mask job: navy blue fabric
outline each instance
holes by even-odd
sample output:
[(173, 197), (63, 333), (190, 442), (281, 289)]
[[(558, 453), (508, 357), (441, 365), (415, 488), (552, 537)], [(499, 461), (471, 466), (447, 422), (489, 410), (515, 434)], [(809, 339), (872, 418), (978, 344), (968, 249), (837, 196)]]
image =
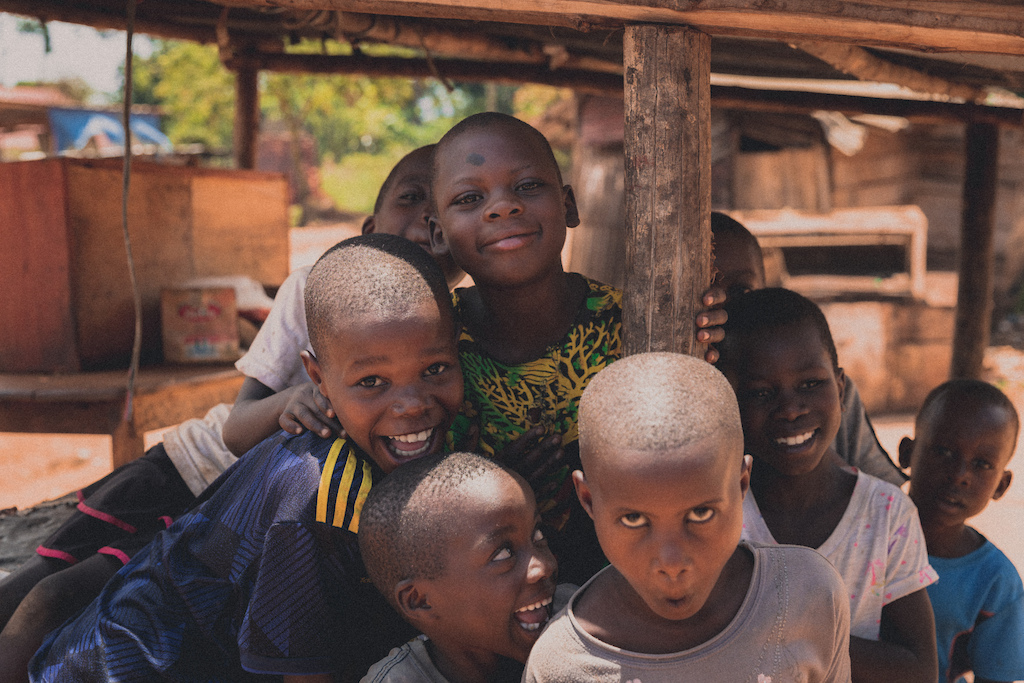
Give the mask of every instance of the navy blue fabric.
[[(113, 681), (147, 681), (162, 678), (184, 681), (260, 680), (256, 674), (307, 674), (342, 671), (357, 677), (379, 658), (413, 634), (367, 580), (358, 551), (356, 533), (332, 525), (332, 520), (352, 520), (371, 482), (362, 485), (366, 473), (376, 479), (384, 475), (356, 448), (342, 440), (335, 459), (330, 457), (332, 442), (308, 432), (293, 437), (283, 432), (252, 450), (213, 482), (214, 495), (162, 532), (110, 581), (98, 598), (76, 618), (49, 635), (29, 667), (32, 681), (108, 680)], [(329, 496), (325, 496), (326, 521), (316, 522), (318, 494), (325, 465), (330, 466)]]

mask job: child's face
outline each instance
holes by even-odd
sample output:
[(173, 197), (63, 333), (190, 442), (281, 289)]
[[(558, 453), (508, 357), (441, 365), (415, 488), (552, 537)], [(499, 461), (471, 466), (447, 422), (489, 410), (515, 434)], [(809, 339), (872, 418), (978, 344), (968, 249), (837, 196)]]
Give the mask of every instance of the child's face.
[[(363, 234), (377, 232), (397, 235), (415, 242), (432, 254), (428, 224), (432, 209), (432, 200), (430, 192), (431, 148), (420, 148), (410, 153), (400, 161), (390, 186), (383, 196), (378, 210), (364, 221), (362, 228)], [(436, 257), (449, 281), (461, 273), (448, 254)]]
[(743, 293), (765, 288), (764, 268), (760, 255), (746, 242), (733, 234), (723, 233), (714, 237), (714, 264), (716, 271), (713, 284), (726, 290), (729, 297), (733, 298)]
[(942, 405), (934, 407), (914, 440), (904, 439), (900, 446), (900, 465), (911, 467), (910, 495), (918, 508), (921, 519), (925, 525), (957, 526), (981, 512), (989, 501), (1001, 497), (1009, 485), (1012, 474), (1004, 469), (1015, 449), (1015, 431), (1011, 416), (1001, 407), (992, 404), (958, 401), (952, 398), (941, 399)]
[(749, 483), (749, 458), (744, 458), (738, 438), (706, 441), (686, 446), (678, 452), (598, 454), (586, 475), (577, 470), (574, 479), (581, 502), (593, 519), (602, 550), (610, 562), (654, 616), (667, 620), (680, 621), (697, 615), (708, 600), (726, 564), (736, 550), (742, 528), (742, 500)]
[(424, 582), (433, 626), (422, 625), (442, 649), (497, 654), (524, 662), (549, 617), (555, 585), (556, 562), (539, 527), (540, 521), (532, 491), (523, 481), (504, 472), (497, 472), (492, 476), (480, 477), (464, 486), (454, 514), (460, 521), (456, 528), (448, 530), (445, 571), (440, 578)]
[(567, 228), (579, 223), (571, 188), (560, 184), (557, 169), (538, 142), (514, 133), (504, 126), (488, 130), (471, 130), (450, 141), (437, 152), (433, 187), (437, 209), (436, 222), (432, 225), (435, 250), (449, 250), (456, 263), (472, 276), (476, 283), (507, 286), (531, 282), (561, 267), (560, 255)]
[(736, 392), (742, 420), (746, 452), (751, 454), (764, 466), (769, 466), (782, 474), (792, 476), (809, 473), (818, 467), (836, 435), (840, 424), (845, 380), (841, 370), (837, 372), (816, 328), (809, 320), (794, 325), (782, 326), (751, 337), (745, 341), (735, 355), (736, 359), (725, 372)]
[(319, 359), (303, 355), (307, 371), (322, 393), (331, 403), (346, 433), (388, 474), (404, 462), (438, 451), (442, 447), (446, 431), (461, 405), (463, 384), (457, 354), (453, 321), (441, 311), (435, 302), (429, 301), (416, 308), (411, 315), (398, 319), (379, 319), (368, 315), (346, 318), (330, 338)]

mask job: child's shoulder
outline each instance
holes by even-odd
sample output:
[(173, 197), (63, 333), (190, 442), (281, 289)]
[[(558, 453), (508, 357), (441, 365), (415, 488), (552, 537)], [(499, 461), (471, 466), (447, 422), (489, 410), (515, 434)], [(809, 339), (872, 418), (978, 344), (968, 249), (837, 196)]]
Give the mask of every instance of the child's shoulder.
[(757, 569), (755, 575), (758, 581), (776, 585), (782, 582), (791, 587), (798, 587), (810, 596), (829, 594), (840, 595), (845, 602), (846, 596), (845, 585), (841, 576), (829, 560), (816, 550), (805, 546), (784, 544), (769, 544), (750, 541), (742, 542), (754, 556)]
[(385, 658), (374, 664), (359, 683), (449, 683), (447, 679), (437, 670), (429, 656), (426, 646), (426, 636), (419, 636), (391, 650)]
[[(929, 561), (941, 577), (961, 577), (966, 580), (970, 577), (977, 577), (986, 581), (1004, 583), (1018, 593), (1024, 593), (1024, 585), (1014, 563), (990, 540), (983, 536), (984, 540), (981, 546), (964, 556), (955, 558), (946, 558), (929, 555)], [(946, 581), (948, 587), (950, 582)]]

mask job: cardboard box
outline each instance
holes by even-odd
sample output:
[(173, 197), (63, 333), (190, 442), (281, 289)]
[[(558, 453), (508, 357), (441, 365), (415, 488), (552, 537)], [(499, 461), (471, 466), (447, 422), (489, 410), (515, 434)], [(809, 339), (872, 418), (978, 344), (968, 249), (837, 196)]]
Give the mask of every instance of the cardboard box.
[(240, 358), (237, 308), (234, 288), (222, 288), (193, 288), (165, 289), (161, 291), (161, 323), (164, 357), (167, 362), (176, 363), (229, 362)]

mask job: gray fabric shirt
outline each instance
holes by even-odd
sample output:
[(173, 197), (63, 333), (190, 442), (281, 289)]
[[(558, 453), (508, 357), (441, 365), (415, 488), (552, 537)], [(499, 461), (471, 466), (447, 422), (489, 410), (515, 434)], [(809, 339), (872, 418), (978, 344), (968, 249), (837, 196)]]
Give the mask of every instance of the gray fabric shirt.
[(690, 650), (667, 654), (649, 654), (627, 651), (604, 643), (583, 630), (572, 611), (578, 599), (594, 582), (586, 583), (550, 623), (531, 652), (523, 679), (524, 683), (565, 683), (581, 681), (600, 683), (678, 683), (682, 681), (727, 681), (731, 683), (850, 682), (849, 635), (849, 606), (843, 581), (827, 560), (811, 549), (795, 546), (766, 546), (744, 543), (754, 555), (754, 571), (746, 597), (731, 624), (710, 640)]
[(841, 424), (832, 446), (844, 461), (867, 473), (900, 487), (907, 479), (880, 445), (867, 415), (855, 384), (851, 378), (847, 375)]

